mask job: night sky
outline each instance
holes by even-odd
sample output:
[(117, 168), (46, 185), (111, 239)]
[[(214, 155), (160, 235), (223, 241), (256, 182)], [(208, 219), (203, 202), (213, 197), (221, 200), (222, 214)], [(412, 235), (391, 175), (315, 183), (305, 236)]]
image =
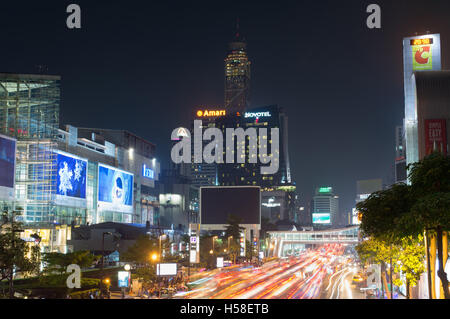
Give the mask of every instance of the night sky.
[[(275, 104), (284, 107), (289, 117), (289, 140), (291, 168), (301, 199), (307, 202), (316, 186), (333, 186), (341, 199), (341, 210), (347, 213), (354, 205), (356, 183), (358, 179), (383, 178), (386, 184), (392, 179), (395, 143), (394, 127), (402, 123), (404, 108), (403, 91), (402, 38), (424, 32), (441, 33), (443, 67), (448, 68), (450, 52), (450, 1), (377, 0), (283, 1), (212, 1), (204, 2), (182, 1), (127, 1), (74, 0), (70, 1), (21, 1), (2, 3), (0, 11), (1, 49), (0, 72), (38, 73), (37, 65), (46, 65), (48, 74), (62, 75), (61, 123), (84, 127), (126, 129), (156, 144), (158, 156), (167, 169), (170, 158), (170, 133), (176, 127), (189, 125), (188, 119), (197, 105), (223, 106), (224, 77), (223, 64), (228, 42), (232, 39), (237, 16), (248, 43), (248, 53), (252, 63), (251, 102), (254, 107)], [(82, 30), (69, 30), (66, 26), (66, 6), (71, 3), (80, 4), (82, 12)], [(382, 7), (382, 30), (371, 30), (366, 27), (366, 7), (373, 2)]]

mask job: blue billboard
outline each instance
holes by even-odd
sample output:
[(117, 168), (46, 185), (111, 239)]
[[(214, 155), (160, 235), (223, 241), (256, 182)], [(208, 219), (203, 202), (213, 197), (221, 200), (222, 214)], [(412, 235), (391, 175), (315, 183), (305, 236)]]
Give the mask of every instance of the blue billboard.
[(16, 140), (10, 138), (5, 136), (0, 135), (0, 199), (7, 200), (13, 200), (14, 198), (15, 165)]
[(111, 167), (99, 163), (98, 176), (98, 204), (100, 209), (133, 213), (133, 174)]
[(87, 160), (75, 157), (71, 155), (57, 152), (55, 160), (57, 169), (56, 180), (56, 195), (71, 197), (82, 199), (86, 199), (87, 171)]
[(329, 213), (313, 213), (312, 216), (313, 220), (313, 224), (331, 224), (331, 214)]

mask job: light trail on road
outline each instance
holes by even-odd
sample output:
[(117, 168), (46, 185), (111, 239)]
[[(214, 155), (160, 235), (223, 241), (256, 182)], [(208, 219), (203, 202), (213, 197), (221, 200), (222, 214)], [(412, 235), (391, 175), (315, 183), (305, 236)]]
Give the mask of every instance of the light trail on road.
[[(329, 244), (313, 250), (308, 250), (299, 256), (271, 261), (260, 267), (235, 266), (216, 271), (205, 272), (196, 276), (196, 280), (190, 284), (196, 287), (188, 292), (176, 294), (173, 298), (206, 299), (306, 299), (319, 298), (322, 292), (329, 291), (331, 286), (331, 297), (341, 298), (340, 290), (345, 288), (345, 296), (352, 298), (351, 289), (345, 279), (352, 271), (347, 266), (347, 258), (335, 258), (343, 256), (344, 248), (342, 244)], [(333, 274), (329, 272), (342, 266), (340, 270)]]

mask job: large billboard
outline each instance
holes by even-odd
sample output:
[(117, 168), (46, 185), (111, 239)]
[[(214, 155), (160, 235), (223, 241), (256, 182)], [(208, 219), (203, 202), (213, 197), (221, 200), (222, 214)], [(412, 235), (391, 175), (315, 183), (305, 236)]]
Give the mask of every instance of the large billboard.
[(156, 272), (157, 276), (176, 276), (177, 274), (177, 264), (175, 263), (158, 263), (157, 266)]
[(14, 200), (14, 186), (15, 178), (16, 140), (2, 135), (0, 135), (0, 200)]
[(331, 224), (331, 214), (329, 213), (314, 213), (312, 214), (313, 224)]
[(99, 164), (98, 169), (98, 206), (101, 210), (105, 210), (129, 213), (133, 213), (133, 174), (116, 168), (101, 164)]
[(64, 204), (72, 200), (82, 202), (85, 204), (86, 200), (87, 174), (87, 169), (88, 161), (71, 154), (69, 154), (57, 151), (55, 156), (56, 174), (56, 196), (55, 201), (61, 204)]
[(236, 186), (232, 187), (200, 187), (200, 206), (201, 224), (209, 224), (214, 225), (227, 224), (228, 220), (228, 216), (233, 215), (241, 218), (241, 224), (260, 224), (261, 220), (261, 194), (260, 187), (256, 186)]

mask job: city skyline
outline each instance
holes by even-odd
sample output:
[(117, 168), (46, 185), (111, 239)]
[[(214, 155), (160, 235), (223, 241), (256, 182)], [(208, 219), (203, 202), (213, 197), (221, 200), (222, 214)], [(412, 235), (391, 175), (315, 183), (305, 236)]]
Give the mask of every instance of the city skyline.
[[(423, 15), (424, 4), (408, 1), (378, 1), (383, 10), (382, 30), (369, 30), (365, 25), (366, 3), (348, 1), (338, 4), (331, 1), (310, 5), (307, 16), (300, 5), (288, 4), (284, 8), (266, 3), (248, 2), (236, 8), (179, 4), (175, 13), (159, 17), (157, 12), (169, 12), (169, 6), (162, 4), (151, 5), (141, 13), (126, 14), (117, 3), (105, 6), (100, 3), (79, 2), (84, 14), (82, 30), (65, 29), (65, 4), (32, 4), (24, 8), (9, 3), (2, 13), (3, 27), (19, 36), (12, 39), (1, 67), (3, 72), (38, 73), (37, 65), (46, 65), (39, 70), (62, 76), (61, 123), (84, 127), (120, 128), (127, 129), (155, 143), (163, 167), (167, 167), (170, 160), (170, 131), (179, 126), (187, 126), (186, 119), (197, 106), (223, 106), (223, 63), (228, 45), (234, 34), (237, 17), (248, 44), (247, 52), (252, 63), (251, 98), (253, 108), (276, 103), (284, 108), (289, 118), (289, 140), (292, 175), (302, 202), (306, 205), (317, 186), (332, 186), (341, 199), (342, 213), (348, 213), (354, 205), (355, 182), (362, 179), (381, 178), (387, 183), (392, 178), (395, 155), (395, 126), (401, 124), (403, 117), (403, 99), (401, 45), (403, 37), (428, 31), (441, 33), (443, 69), (447, 67), (448, 56), (449, 22), (443, 17), (449, 5), (446, 1), (433, 1), (434, 6), (426, 7), (428, 15)], [(10, 19), (19, 16), (27, 19), (35, 28), (14, 25)], [(33, 39), (25, 46), (16, 40), (27, 34)], [(34, 47), (32, 56), (26, 54), (30, 47)], [(311, 30), (310, 35), (305, 36), (304, 30)], [(108, 16), (118, 18), (106, 22)]]
[(450, 299), (450, 145), (450, 0), (383, 0), (301, 1), (154, 2), (72, 1), (57, 2), (5, 3), (0, 11), (0, 24), (4, 37), (0, 66), (0, 294), (1, 300), (140, 299), (147, 310), (162, 305), (163, 316), (274, 315), (291, 304), (296, 312), (306, 299)]

